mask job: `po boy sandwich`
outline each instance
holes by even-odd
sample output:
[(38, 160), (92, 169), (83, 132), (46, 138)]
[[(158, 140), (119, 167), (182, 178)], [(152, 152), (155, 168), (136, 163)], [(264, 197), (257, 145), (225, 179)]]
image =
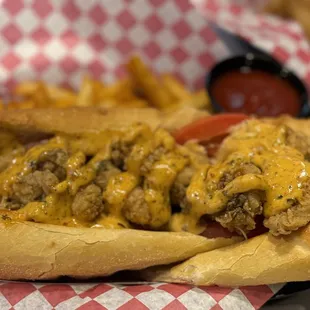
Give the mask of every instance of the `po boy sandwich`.
[[(0, 115), (1, 138), (0, 171), (0, 278), (9, 280), (22, 279), (49, 279), (65, 276), (84, 278), (105, 276), (121, 270), (138, 269), (185, 260), (193, 255), (237, 242), (243, 238), (207, 238), (185, 232), (170, 232), (167, 224), (171, 216), (170, 190), (182, 170), (190, 170), (191, 165), (200, 160), (207, 161), (204, 151), (197, 146), (193, 149), (176, 145), (172, 136), (160, 127), (162, 120), (177, 129), (176, 121), (168, 115), (159, 115), (157, 111), (149, 109), (135, 110), (106, 111), (101, 109), (67, 109), (59, 110), (6, 111)], [(186, 113), (188, 119), (197, 114)], [(150, 125), (135, 122), (146, 120)]]
[[(204, 184), (214, 188), (204, 209), (209, 213), (213, 212), (212, 200), (220, 201), (221, 210), (217, 209), (213, 219), (231, 231), (238, 231), (247, 236), (243, 242), (207, 253), (199, 254), (178, 265), (166, 267), (150, 269), (144, 272), (145, 277), (154, 281), (161, 281), (202, 285), (237, 286), (269, 284), (292, 281), (304, 281), (310, 279), (310, 232), (308, 224), (310, 220), (309, 185), (309, 164), (307, 160), (309, 147), (309, 137), (299, 132), (295, 132), (290, 128), (299, 126), (298, 121), (290, 120), (289, 127), (284, 125), (277, 120), (265, 122), (254, 120), (249, 120), (234, 128), (230, 134), (223, 142), (217, 154), (217, 162), (207, 170), (204, 176)], [(257, 233), (251, 234), (250, 230), (255, 231), (260, 226)], [(306, 121), (300, 121), (303, 128)]]
[[(0, 279), (49, 279), (65, 276), (80, 278), (109, 275), (120, 270), (141, 270), (151, 266), (167, 265), (184, 261), (180, 266), (163, 268), (151, 274), (151, 279), (157, 280), (203, 284), (233, 285), (247, 276), (251, 278), (257, 275), (250, 269), (247, 274), (237, 274), (234, 281), (229, 281), (233, 268), (229, 268), (223, 280), (212, 280), (216, 274), (226, 266), (230, 251), (237, 261), (241, 252), (258, 253), (260, 242), (284, 242), (289, 246), (284, 250), (291, 251), (299, 241), (306, 246), (308, 238), (307, 227), (302, 233), (299, 229), (306, 226), (310, 220), (308, 204), (309, 164), (299, 146), (294, 144), (294, 132), (281, 125), (275, 125), (256, 120), (248, 120), (235, 127), (222, 144), (215, 157), (210, 161), (203, 147), (195, 141), (189, 141), (182, 145), (178, 144), (172, 134), (159, 126), (152, 127), (140, 122), (120, 122), (116, 116), (114, 122), (110, 115), (108, 127), (102, 123), (97, 131), (89, 122), (90, 111), (73, 124), (74, 129), (64, 126), (68, 116), (67, 112), (58, 112), (38, 128), (39, 110), (35, 115), (23, 110), (22, 114), (6, 113), (0, 116), (3, 139), (2, 153), (8, 158), (0, 174), (0, 248)], [(305, 248), (290, 255), (272, 255), (274, 270), (279, 270), (294, 257), (301, 261), (307, 254)], [(271, 281), (269, 276), (250, 283), (254, 284)], [(302, 280), (297, 273), (287, 280)], [(262, 251), (269, 255), (271, 247), (262, 247)], [(19, 136), (19, 129), (22, 124), (26, 130)], [(204, 261), (208, 264), (209, 272), (205, 272)], [(211, 257), (219, 261), (211, 264)]]

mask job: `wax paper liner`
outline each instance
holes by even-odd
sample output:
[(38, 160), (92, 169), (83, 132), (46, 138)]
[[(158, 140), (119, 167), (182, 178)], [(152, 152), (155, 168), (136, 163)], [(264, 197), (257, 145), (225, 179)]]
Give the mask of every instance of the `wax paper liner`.
[(185, 309), (206, 310), (210, 309), (214, 310), (227, 309), (231, 310), (236, 309), (249, 310), (258, 309), (280, 289), (281, 285), (232, 288), (208, 287), (194, 287), (185, 285), (181, 285), (162, 283), (141, 283), (128, 285), (128, 283), (106, 283), (50, 284), (44, 283), (0, 282), (0, 310), (18, 309), (29, 310), (38, 309), (42, 310), (55, 309), (63, 309), (98, 310), (96, 309), (141, 310), (151, 309), (158, 310), (181, 310)]
[[(216, 62), (230, 56), (229, 51), (210, 26), (206, 18), (229, 30), (245, 36), (286, 63), (309, 82), (309, 50), (300, 29), (296, 24), (254, 14), (249, 4), (254, 1), (195, 1), (194, 4), (186, 0), (87, 0), (24, 0), (1, 0), (0, 5), (0, 95), (6, 95), (15, 83), (26, 80), (41, 79), (47, 82), (75, 87), (79, 85), (82, 75), (88, 74), (98, 79), (109, 82), (124, 75), (123, 64), (132, 53), (138, 53), (155, 72), (172, 72), (177, 76), (189, 87), (197, 88), (202, 87), (206, 73)], [(280, 286), (261, 286), (236, 289), (222, 288), (197, 288), (183, 285), (161, 284), (126, 285), (103, 283), (68, 284), (16, 283), (3, 282), (0, 286), (0, 309), (75, 309), (151, 309), (256, 309), (273, 296)]]
[(227, 48), (218, 38), (206, 21), (188, 0), (171, 0), (167, 1), (157, 0), (148, 1), (136, 0), (66, 0), (62, 1), (54, 0), (2, 0), (0, 5), (0, 80), (4, 91), (14, 83), (28, 79), (42, 79), (49, 82), (77, 87), (83, 74), (87, 73), (98, 79), (108, 82), (122, 75), (124, 71), (122, 65), (132, 53), (138, 53), (157, 72), (173, 72), (183, 80), (188, 86), (197, 87), (203, 86), (203, 79), (208, 69), (217, 61), (229, 55)]
[(133, 52), (138, 53), (159, 73), (169, 71), (177, 75), (190, 87), (202, 87), (205, 74), (216, 62), (230, 55), (229, 51), (209, 25), (205, 17), (222, 27), (248, 38), (253, 43), (271, 53), (290, 67), (310, 84), (310, 56), (309, 47), (300, 27), (294, 22), (287, 22), (274, 17), (256, 14), (258, 0), (191, 0), (151, 0), (147, 1), (137, 0), (66, 0), (62, 1), (54, 0), (1, 0), (0, 5), (0, 79), (3, 93), (15, 82), (31, 79), (42, 79), (49, 82), (77, 87), (83, 74), (87, 73), (97, 78), (108, 82), (123, 74), (122, 65)]

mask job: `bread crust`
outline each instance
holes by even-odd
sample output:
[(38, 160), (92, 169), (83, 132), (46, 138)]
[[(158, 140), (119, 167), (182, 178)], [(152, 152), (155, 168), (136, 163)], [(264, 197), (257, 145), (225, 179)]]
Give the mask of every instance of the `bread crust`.
[[(149, 270), (144, 274), (148, 280), (207, 285), (234, 286), (267, 284), (290, 281), (310, 280), (310, 226), (284, 238), (278, 238), (265, 234), (232, 246), (241, 238), (227, 239), (222, 238), (210, 239), (186, 233), (156, 232), (133, 230), (115, 230), (65, 227), (27, 222), (4, 224), (0, 222), (0, 280), (35, 280), (52, 279), (62, 276), (69, 276), (79, 278), (106, 276), (121, 270), (139, 270), (149, 267), (186, 261), (173, 267)], [(64, 110), (44, 109), (15, 111), (0, 113), (0, 128), (9, 129), (28, 138), (43, 133), (78, 133), (103, 130), (113, 125), (124, 125), (145, 119), (152, 129), (167, 123), (171, 130), (180, 126), (171, 119), (171, 124), (155, 109), (133, 109), (111, 110), (107, 111), (101, 108), (73, 108)], [(190, 122), (197, 116), (191, 116)]]
[[(75, 228), (25, 222), (18, 222), (8, 225), (0, 222), (0, 279), (11, 280), (25, 279), (29, 280), (44, 279), (52, 279), (61, 276), (69, 276), (81, 278), (104, 276), (123, 270), (133, 269), (131, 270), (141, 269), (151, 266), (181, 261), (198, 253), (203, 252), (240, 241), (240, 238), (232, 239), (209, 239), (187, 233), (155, 232), (135, 230), (123, 230), (79, 228)], [(135, 122), (145, 121), (153, 129), (165, 125), (172, 129), (182, 126), (184, 122), (190, 122), (201, 115), (201, 113), (192, 113), (179, 111), (177, 118), (183, 113), (187, 116), (182, 118), (182, 123), (174, 121), (173, 113), (169, 115), (152, 108), (142, 109), (106, 109), (98, 107), (86, 108), (74, 108), (65, 109), (46, 109), (16, 110), (0, 112), (0, 129), (8, 129), (20, 136), (27, 142), (41, 138), (46, 134), (62, 133), (75, 134), (104, 130), (112, 127), (129, 125)]]
[(105, 130), (112, 127), (128, 126), (136, 122), (144, 122), (153, 130), (159, 127), (172, 131), (185, 125), (201, 117), (208, 115), (208, 112), (200, 111), (190, 107), (183, 107), (173, 113), (165, 113), (152, 108), (127, 108), (107, 109), (100, 107), (81, 108), (75, 107), (64, 109), (55, 109), (51, 108), (45, 109), (17, 110), (0, 111), (0, 129), (8, 129), (17, 134), (29, 139), (45, 134), (62, 133), (75, 134)]
[(153, 129), (157, 128), (160, 124), (160, 114), (158, 110), (152, 109), (124, 109), (106, 109), (98, 107), (84, 108), (73, 107), (65, 109), (55, 109), (51, 108), (43, 109), (19, 110), (0, 111), (0, 128), (9, 129), (18, 135), (23, 134), (27, 136), (36, 135), (40, 133), (49, 133), (47, 134), (60, 133), (77, 134), (104, 130), (108, 128), (123, 125), (125, 126), (143, 120), (147, 120), (149, 126)]
[(184, 260), (196, 254), (231, 244), (241, 239), (230, 239), (219, 238), (215, 239), (207, 239), (203, 237), (187, 233), (157, 232), (134, 230), (128, 230), (76, 228), (26, 222), (18, 222), (9, 224), (0, 223), (0, 280), (31, 280), (52, 279), (62, 276), (69, 276), (79, 278), (106, 276), (121, 270), (132, 270), (141, 269), (151, 266), (170, 263)]
[(276, 118), (267, 118), (261, 119), (265, 122), (267, 122), (276, 125), (284, 125), (295, 131), (308, 137), (310, 136), (310, 120), (308, 119), (297, 119), (292, 117), (288, 115), (284, 115)]
[(199, 254), (176, 266), (171, 268), (153, 269), (146, 271), (144, 275), (148, 280), (181, 283), (188, 283), (196, 285), (213, 285), (234, 287), (241, 286), (270, 284), (294, 281), (304, 281), (310, 279), (310, 224), (307, 227), (285, 237), (275, 237), (267, 233), (256, 237), (238, 244), (229, 246), (206, 253)]

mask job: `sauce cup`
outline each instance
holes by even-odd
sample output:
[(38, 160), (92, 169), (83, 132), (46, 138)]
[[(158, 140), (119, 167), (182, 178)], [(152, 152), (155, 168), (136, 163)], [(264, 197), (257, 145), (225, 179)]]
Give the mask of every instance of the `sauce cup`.
[(233, 57), (225, 60), (215, 65), (208, 75), (206, 81), (206, 87), (211, 99), (212, 104), (215, 112), (225, 112), (253, 114), (259, 116), (278, 116), (282, 114), (287, 114), (297, 117), (305, 117), (310, 115), (310, 110), (308, 102), (308, 95), (306, 87), (300, 79), (292, 72), (288, 70), (271, 57), (250, 53), (245, 54), (247, 55)]

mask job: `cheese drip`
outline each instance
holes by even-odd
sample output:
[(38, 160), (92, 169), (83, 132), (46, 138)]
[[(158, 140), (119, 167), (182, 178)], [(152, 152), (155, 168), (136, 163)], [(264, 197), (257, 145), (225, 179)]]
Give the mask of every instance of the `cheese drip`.
[[(53, 192), (42, 201), (31, 202), (18, 211), (10, 211), (16, 218), (44, 223), (75, 226), (114, 228), (132, 227), (123, 214), (123, 208), (131, 192), (137, 187), (143, 189), (144, 199), (151, 218), (147, 226), (148, 229), (167, 229), (173, 231), (187, 231), (198, 234), (206, 228), (198, 223), (203, 215), (214, 216), (225, 210), (229, 201), (236, 195), (254, 190), (264, 193), (264, 215), (268, 217), (286, 210), (294, 203), (303, 199), (303, 186), (309, 179), (309, 164), (300, 152), (286, 144), (286, 127), (278, 127), (257, 121), (249, 121), (239, 127), (224, 141), (215, 164), (211, 165), (204, 159), (197, 147), (178, 146), (171, 135), (161, 128), (153, 132), (145, 125), (137, 124), (123, 129), (92, 133), (76, 136), (64, 135), (55, 137), (48, 142), (31, 148), (25, 155), (17, 158), (0, 176), (1, 187), (0, 192), (2, 196), (12, 196), (12, 184), (20, 177), (32, 172), (32, 162), (37, 161), (41, 153), (58, 148), (65, 150), (70, 156), (66, 164), (66, 179), (54, 186)], [(95, 180), (101, 163), (111, 160), (114, 143), (125, 144), (128, 148), (121, 171), (110, 178), (101, 196), (105, 206), (105, 211), (92, 222), (81, 222), (73, 217), (71, 207), (74, 197), (81, 189)], [(189, 207), (176, 214), (171, 215), (170, 191), (179, 173), (189, 165), (195, 172), (186, 191), (186, 197)], [(239, 173), (240, 168), (248, 164), (255, 166), (257, 171)], [(159, 153), (158, 158), (150, 159), (155, 152)], [(227, 174), (233, 176), (225, 182)]]
[[(235, 195), (253, 190), (258, 190), (264, 192), (265, 200), (263, 207), (263, 213), (266, 218), (284, 211), (291, 207), (293, 203), (299, 203), (303, 197), (303, 185), (309, 180), (310, 164), (305, 161), (303, 156), (298, 150), (286, 145), (286, 128), (281, 126), (278, 127), (253, 120), (243, 124), (238, 128), (223, 142), (217, 158), (217, 163), (212, 166), (206, 165), (202, 168), (197, 170), (187, 190), (187, 199), (191, 204), (191, 208), (185, 212), (173, 215), (170, 221), (170, 230), (177, 231), (185, 230), (195, 233), (201, 233), (206, 229), (205, 225), (199, 226), (199, 220), (204, 215), (216, 215), (225, 210), (227, 204)], [(220, 185), (226, 174), (236, 173), (245, 163), (255, 165), (261, 173), (256, 174), (250, 173), (243, 175), (236, 176), (220, 189)]]
[[(113, 228), (132, 227), (122, 214), (122, 208), (130, 192), (139, 185), (143, 187), (145, 194), (145, 198), (152, 214), (152, 220), (151, 227), (156, 228), (168, 223), (171, 213), (169, 194), (172, 185), (177, 175), (189, 162), (188, 155), (180, 153), (171, 134), (162, 129), (152, 132), (148, 126), (140, 124), (136, 124), (128, 128), (117, 130), (107, 130), (102, 132), (88, 133), (76, 136), (64, 135), (57, 136), (45, 143), (32, 147), (24, 156), (19, 158), (0, 175), (3, 190), (1, 194), (6, 197), (12, 195), (12, 185), (16, 180), (16, 178), (25, 176), (33, 171), (32, 163), (36, 163), (42, 153), (56, 149), (62, 149), (70, 155), (66, 163), (66, 179), (62, 181), (53, 187), (53, 192), (45, 197), (43, 201), (32, 201), (16, 212), (14, 218), (38, 222), (70, 226), (76, 226)], [(74, 198), (80, 189), (94, 181), (101, 163), (105, 161), (111, 160), (112, 146), (117, 143), (128, 143), (131, 148), (125, 159), (126, 171), (122, 171), (109, 179), (107, 186), (102, 195), (106, 210), (94, 222), (82, 222), (73, 217), (71, 206)], [(141, 167), (151, 154), (160, 147), (164, 149), (163, 156), (153, 163), (148, 172), (141, 173)], [(87, 161), (88, 156), (92, 157)]]

